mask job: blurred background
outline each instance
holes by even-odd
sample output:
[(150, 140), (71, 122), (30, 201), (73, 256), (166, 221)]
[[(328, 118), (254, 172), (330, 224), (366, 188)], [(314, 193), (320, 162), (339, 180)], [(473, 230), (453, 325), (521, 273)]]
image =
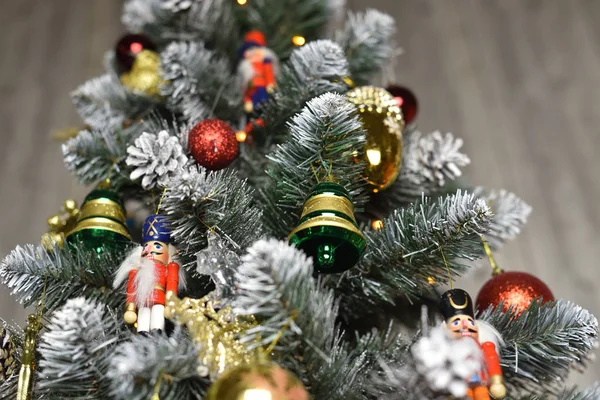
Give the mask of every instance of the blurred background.
[[(600, 2), (591, 0), (552, 1), (532, 0), (479, 1), (475, 0), (372, 0), (365, 2), (348, 0), (350, 9), (372, 7), (391, 14), (397, 21), (397, 44), (405, 50), (394, 66), (395, 82), (411, 88), (421, 102), (417, 123), (422, 131), (450, 131), (465, 140), (464, 150), (473, 160), (465, 175), (469, 183), (512, 191), (533, 206), (533, 213), (522, 234), (496, 255), (500, 266), (506, 270), (524, 270), (546, 281), (556, 297), (569, 299), (600, 316), (600, 158), (600, 24)], [(57, 212), (67, 197), (82, 201), (87, 189), (77, 186), (63, 166), (60, 145), (50, 137), (51, 131), (81, 125), (68, 94), (87, 79), (102, 73), (103, 52), (113, 47), (123, 30), (120, 22), (121, 0), (0, 0), (0, 228), (0, 257), (4, 256), (18, 244), (38, 242), (46, 227), (46, 219)], [(26, 314), (3, 287), (0, 291), (0, 317), (22, 323)], [(484, 265), (457, 283), (475, 296), (490, 274), (490, 269)], [(581, 374), (574, 372), (569, 382), (587, 385), (600, 377), (600, 361)]]

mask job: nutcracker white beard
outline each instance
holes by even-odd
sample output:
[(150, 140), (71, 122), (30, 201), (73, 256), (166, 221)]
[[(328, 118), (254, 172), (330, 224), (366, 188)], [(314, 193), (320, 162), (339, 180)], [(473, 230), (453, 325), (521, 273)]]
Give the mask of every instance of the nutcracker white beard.
[(134, 280), (135, 301), (138, 308), (151, 306), (152, 295), (156, 282), (155, 261), (140, 257), (137, 264), (138, 264), (139, 268)]
[[(134, 280), (135, 302), (137, 308), (146, 307), (150, 307), (153, 291), (156, 283), (155, 262), (146, 258), (141, 257), (143, 248), (139, 246), (134, 249), (122, 263), (116, 273), (112, 287), (116, 288), (127, 279), (131, 270), (138, 270)], [(179, 287), (185, 286), (185, 278), (182, 267), (180, 269), (180, 275)], [(174, 258), (177, 250), (170, 244), (168, 248), (170, 259)]]

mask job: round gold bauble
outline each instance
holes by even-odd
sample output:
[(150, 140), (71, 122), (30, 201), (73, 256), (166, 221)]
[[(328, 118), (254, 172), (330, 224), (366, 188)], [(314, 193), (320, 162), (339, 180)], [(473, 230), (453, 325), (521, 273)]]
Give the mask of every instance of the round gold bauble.
[(159, 55), (153, 51), (149, 50), (142, 50), (137, 56), (130, 71), (124, 73), (120, 76), (120, 80), (123, 86), (134, 92), (141, 93), (146, 95), (155, 97), (160, 96), (160, 87), (164, 82), (160, 75), (160, 62)]
[(364, 159), (366, 166), (364, 177), (371, 186), (374, 193), (390, 186), (398, 176), (402, 160), (402, 131), (404, 127), (404, 121), (401, 110), (391, 94), (382, 88), (370, 86), (363, 86), (350, 90), (347, 94), (347, 98), (357, 107), (361, 121), (366, 132), (366, 144), (364, 154)]
[(295, 376), (289, 372), (275, 364), (258, 364), (256, 365), (245, 365), (232, 368), (227, 371), (213, 383), (208, 392), (207, 400), (309, 400), (309, 396), (301, 381)]

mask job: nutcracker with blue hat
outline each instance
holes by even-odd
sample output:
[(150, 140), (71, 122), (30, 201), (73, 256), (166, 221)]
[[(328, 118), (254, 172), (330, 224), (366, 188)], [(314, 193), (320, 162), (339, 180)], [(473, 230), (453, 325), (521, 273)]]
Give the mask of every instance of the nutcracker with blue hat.
[(145, 221), (142, 233), (142, 245), (133, 250), (117, 270), (113, 286), (117, 288), (127, 280), (127, 291), (126, 310), (123, 318), (127, 324), (137, 324), (137, 333), (159, 330), (163, 332), (165, 324), (164, 311), (166, 293), (172, 292), (176, 295), (185, 285), (185, 277), (182, 269), (177, 262), (177, 249), (172, 245), (170, 225), (165, 217), (159, 214), (152, 214)]
[(498, 331), (487, 322), (475, 319), (473, 302), (467, 291), (453, 288), (444, 293), (440, 299), (439, 307), (445, 321), (446, 327), (452, 336), (458, 339), (475, 340), (481, 351), (482, 366), (480, 371), (469, 379), (467, 397), (472, 400), (490, 400), (490, 395), (495, 399), (503, 399), (507, 394), (504, 382), (499, 357), (499, 347), (504, 343)]

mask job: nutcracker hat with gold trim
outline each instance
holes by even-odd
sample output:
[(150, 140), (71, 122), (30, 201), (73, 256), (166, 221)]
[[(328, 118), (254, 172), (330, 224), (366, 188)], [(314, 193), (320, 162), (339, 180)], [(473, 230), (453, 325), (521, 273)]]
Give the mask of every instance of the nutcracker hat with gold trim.
[(452, 289), (447, 291), (441, 296), (439, 306), (440, 311), (446, 321), (450, 318), (457, 315), (467, 315), (474, 319), (474, 311), (473, 302), (469, 294), (465, 290), (459, 289)]
[(171, 232), (170, 225), (164, 216), (159, 214), (153, 214), (146, 218), (143, 226), (142, 235), (142, 242), (145, 243), (154, 240), (169, 244), (171, 241)]

